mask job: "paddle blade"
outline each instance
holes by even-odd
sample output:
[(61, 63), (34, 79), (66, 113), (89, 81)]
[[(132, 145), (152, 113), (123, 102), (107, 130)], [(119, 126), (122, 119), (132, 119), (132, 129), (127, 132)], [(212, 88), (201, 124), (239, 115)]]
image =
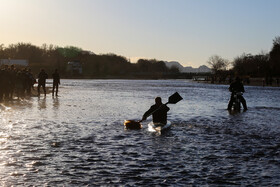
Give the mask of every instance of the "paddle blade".
[(179, 94), (180, 93), (176, 92), (174, 94), (169, 97), (168, 102), (168, 103), (173, 104), (175, 104), (183, 99)]

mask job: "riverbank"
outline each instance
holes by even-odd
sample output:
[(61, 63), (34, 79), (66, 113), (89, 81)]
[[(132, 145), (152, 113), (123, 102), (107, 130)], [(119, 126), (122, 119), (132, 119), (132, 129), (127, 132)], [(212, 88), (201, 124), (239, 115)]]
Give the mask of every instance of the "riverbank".
[[(280, 87), (279, 81), (279, 79), (277, 83), (277, 79), (272, 79), (272, 81), (267, 81), (263, 78), (251, 78), (249, 79), (244, 81), (243, 79), (243, 84), (246, 86), (255, 86), (272, 87)], [(231, 83), (228, 81), (222, 81), (224, 82), (215, 81), (214, 83), (210, 81), (206, 80), (207, 81), (195, 81), (198, 82), (202, 82), (212, 84), (219, 84), (224, 85), (228, 85)]]

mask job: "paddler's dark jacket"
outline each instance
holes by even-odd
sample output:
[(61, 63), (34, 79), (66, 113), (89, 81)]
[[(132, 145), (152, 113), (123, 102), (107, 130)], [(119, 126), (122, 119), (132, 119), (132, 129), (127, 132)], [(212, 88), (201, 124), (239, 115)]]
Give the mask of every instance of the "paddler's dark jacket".
[(237, 81), (233, 82), (230, 86), (229, 89), (230, 92), (245, 92), (243, 84), (242, 85), (241, 81)]
[(155, 105), (157, 104), (153, 105), (152, 105), (150, 109), (144, 113), (143, 117), (146, 118), (152, 113), (153, 118), (153, 122), (156, 123), (166, 123), (167, 121), (167, 113), (170, 109), (165, 104), (159, 105)]

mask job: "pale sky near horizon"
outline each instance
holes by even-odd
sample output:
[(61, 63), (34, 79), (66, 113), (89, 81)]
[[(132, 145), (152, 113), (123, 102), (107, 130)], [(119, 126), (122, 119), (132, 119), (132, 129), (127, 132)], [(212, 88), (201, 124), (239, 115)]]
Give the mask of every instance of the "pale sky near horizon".
[(6, 46), (20, 42), (30, 43), (37, 46), (44, 44), (53, 44), (61, 47), (74, 46), (100, 54), (114, 53), (135, 61), (139, 58), (154, 59), (168, 61), (177, 61), (183, 65), (197, 67), (201, 65), (207, 65), (207, 61), (211, 55), (218, 55), (231, 61), (236, 57), (246, 53), (257, 54), (271, 50), (273, 40), (276, 36), (280, 36), (280, 0), (0, 0), (0, 43)]

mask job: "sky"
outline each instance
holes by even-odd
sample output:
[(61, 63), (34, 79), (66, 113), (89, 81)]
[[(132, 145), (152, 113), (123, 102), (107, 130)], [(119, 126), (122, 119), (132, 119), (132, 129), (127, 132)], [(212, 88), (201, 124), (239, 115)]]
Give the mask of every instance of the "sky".
[(40, 46), (44, 44), (52, 44), (60, 47), (73, 46), (99, 54), (112, 53), (123, 56), (135, 63), (140, 58), (168, 61), (176, 61), (185, 66), (198, 67), (202, 65), (206, 65), (209, 58), (214, 55), (218, 55), (230, 61), (244, 53), (254, 55), (271, 50), (274, 38), (280, 35), (280, 0), (0, 0), (0, 43), (7, 47), (11, 44), (22, 42)]

